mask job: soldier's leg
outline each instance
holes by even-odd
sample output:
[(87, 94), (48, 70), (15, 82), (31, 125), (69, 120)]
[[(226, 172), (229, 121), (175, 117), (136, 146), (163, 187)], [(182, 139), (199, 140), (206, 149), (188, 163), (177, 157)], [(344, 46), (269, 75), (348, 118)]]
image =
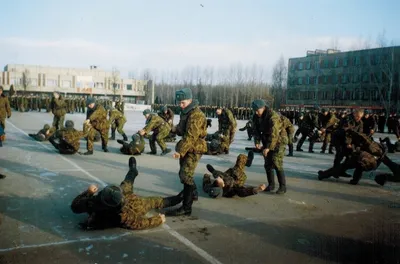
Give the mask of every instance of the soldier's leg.
[(50, 137), (49, 140), (50, 143), (58, 150), (59, 150), (59, 145), (56, 141), (55, 143), (54, 137)]
[(97, 130), (93, 128), (88, 132), (87, 139), (87, 152), (83, 154), (88, 155), (89, 155), (93, 154), (93, 144), (96, 133)]
[(65, 115), (64, 115), (60, 117), (59, 120), (59, 126), (61, 130), (62, 128), (63, 130), (64, 126)]
[(321, 152), (319, 153), (325, 153), (326, 149), (328, 145), (328, 142), (330, 138), (330, 134), (326, 133), (326, 135), (325, 135), (321, 149)]
[(289, 151), (288, 156), (293, 156), (293, 152), (294, 148), (293, 143), (293, 137), (290, 135), (288, 135), (288, 145)]
[(398, 177), (400, 178), (400, 168), (399, 164), (396, 163), (392, 161), (389, 157), (385, 155), (382, 159), (382, 163), (386, 165), (392, 172), (395, 178)]
[(301, 148), (308, 135), (308, 133), (302, 133), (305, 132), (306, 131), (301, 131), (302, 135), (296, 147), (296, 150), (299, 151), (304, 151)]
[(108, 137), (109, 127), (105, 127), (100, 130), (99, 130), (101, 137), (102, 144), (102, 148), (104, 152), (108, 152), (108, 147), (107, 149), (108, 141)]
[(250, 141), (252, 138), (252, 129), (248, 128), (247, 127), (248, 140)]
[(120, 133), (123, 137), (123, 140), (126, 141), (128, 141), (128, 139), (123, 129), (124, 125), (126, 121), (120, 121), (122, 122), (118, 122), (118, 128), (117, 128), (119, 135)]
[(155, 144), (156, 140), (157, 133), (153, 133), (149, 140), (149, 143), (151, 151), (150, 150), (149, 154), (155, 154), (157, 153), (157, 149)]
[(4, 119), (0, 119), (0, 126), (2, 127), (3, 131), (5, 131), (6, 125), (5, 117)]
[(168, 136), (169, 132), (169, 130), (162, 130), (157, 134), (156, 139), (156, 140), (162, 151), (161, 155), (164, 155), (170, 152), (171, 152), (171, 150), (167, 148), (164, 139)]
[(58, 130), (60, 129), (59, 124), (59, 117), (58, 117), (54, 115), (53, 118), (52, 126), (56, 128)]
[(267, 153), (267, 157), (264, 157), (264, 166), (266, 173), (267, 177), (268, 185), (265, 191), (269, 192), (274, 190), (275, 188), (275, 178), (272, 161), (272, 152)]
[(273, 152), (272, 158), (272, 162), (277, 174), (278, 184), (279, 182), (279, 188), (276, 193), (279, 194), (284, 194), (286, 191), (286, 179), (283, 167), (283, 159), (285, 151), (285, 144), (281, 144), (278, 149), (278, 150)]
[(262, 191), (264, 191), (266, 187), (264, 184), (262, 184), (258, 187), (236, 187), (232, 188), (236, 195), (237, 195), (240, 197), (245, 197), (255, 195)]
[(114, 122), (111, 127), (111, 135), (110, 140), (115, 140), (115, 136), (116, 126)]

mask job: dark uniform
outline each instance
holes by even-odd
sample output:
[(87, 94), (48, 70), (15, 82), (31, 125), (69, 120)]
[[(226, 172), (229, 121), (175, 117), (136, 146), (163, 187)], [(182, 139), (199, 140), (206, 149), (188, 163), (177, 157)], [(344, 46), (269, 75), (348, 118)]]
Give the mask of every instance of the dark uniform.
[(98, 193), (94, 195), (86, 191), (77, 196), (73, 201), (71, 205), (72, 211), (77, 214), (88, 213), (89, 217), (81, 226), (85, 229), (101, 229), (115, 227), (120, 227), (128, 229), (138, 230), (157, 227), (162, 224), (162, 218), (158, 215), (146, 218), (146, 214), (153, 209), (160, 209), (176, 205), (182, 201), (182, 197), (180, 195), (163, 198), (161, 197), (140, 197), (132, 192), (135, 179), (138, 175), (138, 171), (136, 167), (136, 160), (132, 156), (129, 161), (130, 165), (130, 169), (126, 175), (124, 181), (118, 186), (112, 185), (106, 187)]
[(145, 146), (145, 141), (143, 137), (138, 134), (134, 134), (132, 137), (132, 141), (129, 143), (125, 142), (121, 140), (117, 140), (118, 143), (122, 144), (122, 146), (120, 149), (121, 153), (128, 155), (139, 155), (144, 152)]
[(225, 108), (226, 109), (222, 109), (222, 113), (218, 116), (218, 131), (220, 131), (223, 136), (221, 139), (221, 143), (223, 151), (227, 154), (229, 153), (229, 148), (231, 143), (233, 142), (235, 133), (236, 132), (237, 124), (235, 119), (231, 111), (230, 110)]
[(377, 128), (377, 124), (373, 115), (372, 115), (367, 111), (365, 111), (365, 115), (362, 119), (363, 127), (363, 133), (368, 136), (371, 137), (372, 137), (375, 132)]
[(275, 188), (275, 179), (273, 171), (274, 169), (276, 171), (279, 184), (278, 194), (282, 194), (286, 192), (286, 182), (283, 167), (283, 159), (287, 143), (288, 143), (286, 132), (283, 128), (280, 116), (273, 110), (267, 107), (266, 102), (260, 99), (253, 101), (252, 106), (254, 112), (264, 107), (264, 112), (260, 118), (256, 113), (253, 117), (255, 145), (262, 143), (264, 149), (269, 149), (268, 154), (264, 158), (264, 167), (267, 175), (268, 185), (266, 191), (273, 191)]
[[(170, 215), (176, 216), (183, 215), (191, 215), (192, 209), (193, 199), (196, 199), (197, 193), (197, 189), (193, 178), (196, 167), (203, 154), (207, 152), (207, 145), (205, 139), (207, 132), (207, 124), (205, 115), (198, 106), (198, 102), (194, 100), (181, 111), (180, 120), (179, 124), (175, 128), (177, 134), (183, 138), (176, 144), (175, 151), (180, 155), (179, 162), (180, 167), (179, 174), (180, 182), (184, 185), (183, 194), (183, 205), (178, 209), (168, 213)], [(192, 99), (192, 92), (189, 88), (185, 88), (176, 92), (176, 101), (180, 101)]]
[[(57, 130), (53, 136), (49, 138), (49, 142), (57, 149), (59, 150), (60, 154), (74, 154), (79, 151), (80, 145), (80, 139), (86, 136), (87, 133), (80, 131), (74, 129), (74, 125), (73, 121), (69, 120), (68, 119), (65, 123), (65, 128), (61, 129), (62, 130)], [(60, 143), (58, 143), (54, 140), (58, 139)]]
[(311, 153), (315, 152), (313, 150), (313, 146), (315, 142), (314, 129), (319, 129), (319, 125), (317, 109), (318, 108), (314, 108), (314, 110), (307, 113), (305, 115), (300, 127), (300, 132), (302, 135), (297, 145), (296, 150), (299, 151), (303, 151), (301, 148), (303, 144), (307, 137), (309, 137), (309, 152)]
[(245, 127), (239, 129), (239, 131), (243, 131), (247, 130), (248, 138), (249, 141), (252, 140), (253, 134), (253, 124), (252, 120), (250, 120), (246, 123)]

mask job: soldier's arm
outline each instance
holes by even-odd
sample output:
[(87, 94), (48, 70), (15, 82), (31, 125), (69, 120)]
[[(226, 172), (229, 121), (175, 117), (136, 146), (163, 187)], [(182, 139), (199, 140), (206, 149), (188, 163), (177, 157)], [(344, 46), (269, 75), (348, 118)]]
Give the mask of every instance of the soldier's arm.
[(134, 217), (127, 220), (124, 224), (127, 228), (134, 230), (141, 230), (149, 228), (153, 228), (158, 226), (162, 224), (162, 220), (160, 216), (158, 215), (159, 216), (148, 217), (150, 218), (142, 217)]
[(231, 111), (227, 111), (227, 113), (230, 124), (229, 129), (230, 127), (230, 137), (232, 141), (234, 136), (234, 135), (236, 131), (237, 125), (237, 123)]
[(188, 119), (187, 124), (188, 129), (186, 133), (183, 135), (181, 140), (179, 144), (177, 144), (176, 148), (176, 152), (178, 152), (182, 158), (183, 158), (190, 149), (194, 149), (194, 144), (199, 138), (203, 130), (202, 126), (206, 125), (201, 121), (204, 117), (202, 113), (196, 113), (195, 111), (195, 113), (191, 115)]
[(96, 110), (91, 114), (89, 118), (91, 122), (94, 121), (100, 120), (99, 121), (103, 120), (107, 120), (107, 115), (106, 111), (102, 111), (101, 109), (98, 109)]
[(157, 121), (159, 121), (154, 117), (151, 118), (151, 119), (146, 125), (143, 129), (144, 130), (146, 134), (148, 134), (155, 128), (158, 123)]
[(281, 127), (280, 120), (279, 116), (275, 115), (273, 115), (270, 119), (270, 127), (273, 129), (268, 137), (265, 148), (270, 150), (274, 150), (275, 149), (280, 137), (280, 131)]
[(59, 98), (58, 99), (54, 98), (54, 102), (56, 106), (60, 107), (64, 107), (65, 105), (65, 101)]
[(71, 205), (71, 210), (76, 214), (84, 213), (88, 211), (88, 202), (93, 195), (91, 194), (86, 190), (75, 198), (73, 201)]

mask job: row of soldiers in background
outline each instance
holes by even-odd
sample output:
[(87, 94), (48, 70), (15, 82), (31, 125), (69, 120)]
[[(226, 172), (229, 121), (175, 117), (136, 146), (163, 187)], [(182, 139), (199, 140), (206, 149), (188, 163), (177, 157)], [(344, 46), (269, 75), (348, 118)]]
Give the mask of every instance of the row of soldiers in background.
[[(247, 120), (251, 118), (253, 114), (253, 113), (251, 108), (241, 107), (236, 107), (230, 108), (218, 106), (208, 106), (202, 105), (204, 106), (199, 106), (200, 110), (209, 118), (218, 118), (219, 115), (216, 113), (218, 109), (229, 109), (233, 115), (236, 120)], [(152, 111), (156, 112), (160, 112), (161, 107), (165, 106), (170, 109), (175, 113), (173, 114), (180, 114), (181, 110), (179, 106), (175, 105), (169, 105), (153, 104), (152, 107)]]
[[(46, 112), (51, 112), (51, 104), (52, 98), (46, 95), (32, 95), (14, 95), (11, 97), (9, 99), (11, 107), (17, 111), (21, 112), (36, 111), (40, 112), (43, 110)], [(74, 96), (70, 97), (62, 97), (65, 102), (65, 108), (66, 112), (71, 114), (76, 113), (85, 113), (86, 109), (86, 96)], [(108, 99), (98, 99), (97, 103), (102, 105), (104, 107), (108, 107), (112, 106), (112, 100)], [(115, 107), (124, 114), (124, 102), (119, 100), (115, 101)]]
[[(377, 113), (367, 110), (369, 111), (369, 115), (373, 117), (377, 126), (377, 130), (380, 134), (385, 132), (385, 124), (388, 129), (387, 133), (393, 133), (395, 129), (399, 117), (396, 113), (392, 113), (388, 116), (383, 112)], [(304, 117), (310, 110), (307, 110), (304, 112), (297, 110), (288, 110), (280, 109), (279, 112), (287, 117), (292, 123), (292, 124), (299, 125)], [(327, 112), (335, 114), (336, 117), (341, 118), (346, 116), (351, 113), (351, 111), (343, 110), (336, 111), (336, 109), (331, 109)], [(386, 119), (387, 116), (387, 121)]]

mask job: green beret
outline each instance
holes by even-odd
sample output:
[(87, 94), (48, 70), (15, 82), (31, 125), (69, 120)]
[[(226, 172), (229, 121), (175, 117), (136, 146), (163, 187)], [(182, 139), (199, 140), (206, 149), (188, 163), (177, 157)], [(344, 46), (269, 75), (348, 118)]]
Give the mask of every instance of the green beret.
[(43, 129), (47, 130), (50, 129), (50, 125), (46, 124), (45, 124), (43, 128)]
[(122, 203), (123, 199), (123, 195), (121, 190), (120, 187), (119, 187), (115, 185), (108, 185), (110, 186), (106, 186), (99, 194), (100, 198), (102, 203), (107, 206), (112, 208), (116, 207)]
[(191, 99), (193, 98), (192, 94), (192, 90), (189, 88), (183, 88), (183, 89), (176, 91), (175, 97), (176, 101), (180, 101), (179, 102), (184, 100)]
[(71, 120), (67, 120), (65, 123), (65, 127), (68, 128), (73, 128), (74, 126), (74, 122)]
[(251, 105), (251, 106), (253, 110), (253, 111), (257, 111), (259, 109), (267, 106), (266, 102), (264, 100), (260, 99), (257, 99), (253, 101)]
[(143, 115), (146, 115), (151, 113), (150, 109), (146, 109), (143, 111)]
[(95, 103), (95, 99), (92, 97), (91, 97), (87, 99), (86, 104), (87, 106), (93, 103)]
[(222, 196), (223, 192), (222, 188), (218, 187), (212, 187), (209, 192), (209, 196), (213, 198), (223, 197)]

